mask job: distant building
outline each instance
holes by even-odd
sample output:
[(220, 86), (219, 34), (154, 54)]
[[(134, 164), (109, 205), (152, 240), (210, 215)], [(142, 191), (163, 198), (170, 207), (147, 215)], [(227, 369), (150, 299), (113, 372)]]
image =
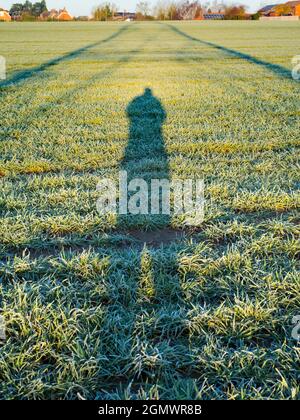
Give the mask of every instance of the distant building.
[(136, 13), (130, 12), (129, 12), (123, 11), (125, 12), (115, 12), (113, 18), (113, 20), (130, 21), (135, 20), (136, 18)]
[(206, 13), (203, 16), (205, 21), (206, 20), (224, 20), (225, 16), (225, 14), (219, 13)]
[(68, 11), (67, 11), (65, 7), (64, 9), (60, 10), (58, 15), (57, 18), (58, 21), (69, 21), (73, 20), (73, 16), (70, 15)]
[(263, 16), (268, 16), (269, 14), (274, 12), (275, 11), (275, 7), (279, 5), (277, 4), (271, 4), (273, 5), (269, 5), (265, 6), (258, 11), (258, 13), (262, 15)]
[[(270, 17), (291, 16), (300, 16), (300, 0), (298, 1), (289, 1), (285, 3), (268, 5), (260, 9), (258, 12), (262, 17)], [(283, 11), (279, 12), (280, 8)]]
[(58, 11), (55, 9), (51, 9), (50, 11), (46, 11), (41, 14), (40, 16), (40, 20), (48, 21), (52, 20), (57, 21), (69, 21), (73, 20), (73, 16), (70, 15), (68, 11), (65, 8)]
[(285, 5), (290, 7), (292, 11), (292, 15), (295, 16), (300, 16), (300, 1), (290, 1), (286, 3), (285, 4)]
[(90, 20), (89, 16), (79, 16), (75, 18), (75, 20), (80, 21), (89, 21)]
[(56, 16), (57, 18), (58, 13), (56, 9), (52, 9), (49, 11), (44, 11), (40, 16), (40, 20), (55, 20)]
[(4, 10), (0, 10), (0, 21), (11, 21), (12, 18), (11, 17), (8, 11)]
[(223, 3), (218, 4), (217, 2), (214, 2), (214, 5), (209, 7), (205, 6), (200, 9), (197, 10), (197, 14), (194, 19), (195, 20), (223, 20), (225, 17), (225, 7)]

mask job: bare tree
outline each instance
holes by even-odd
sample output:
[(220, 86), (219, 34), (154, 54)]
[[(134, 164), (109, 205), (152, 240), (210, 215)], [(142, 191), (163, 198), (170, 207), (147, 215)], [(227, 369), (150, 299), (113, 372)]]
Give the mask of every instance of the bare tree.
[(101, 21), (105, 21), (109, 20), (113, 18), (117, 9), (117, 6), (113, 3), (103, 3), (93, 9), (93, 18), (96, 20)]
[(146, 1), (139, 1), (141, 2), (137, 3), (136, 10), (138, 16), (139, 14), (141, 18), (145, 18), (149, 15), (150, 11), (150, 4)]
[(156, 5), (154, 9), (155, 11), (155, 15), (158, 20), (190, 20), (204, 16), (203, 15), (203, 9), (200, 3), (196, 0), (191, 2), (188, 0), (168, 0), (170, 1), (159, 0)]

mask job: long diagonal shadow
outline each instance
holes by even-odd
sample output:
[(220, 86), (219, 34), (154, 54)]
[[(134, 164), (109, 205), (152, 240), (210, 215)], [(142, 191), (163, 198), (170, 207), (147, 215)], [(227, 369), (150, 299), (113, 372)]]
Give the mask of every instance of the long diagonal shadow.
[(259, 66), (263, 67), (268, 70), (271, 71), (278, 76), (288, 79), (292, 81), (296, 81), (292, 77), (290, 70), (280, 65), (276, 64), (257, 58), (245, 53), (232, 49), (213, 43), (209, 41), (205, 41), (194, 37), (186, 33), (172, 25), (166, 24), (171, 30), (180, 35), (190, 40), (201, 44), (206, 45), (226, 53), (237, 58), (242, 59)]
[(29, 79), (43, 72), (49, 68), (49, 67), (57, 65), (62, 62), (76, 58), (87, 51), (95, 47), (108, 42), (114, 39), (120, 35), (126, 30), (128, 29), (128, 26), (124, 26), (108, 37), (100, 41), (93, 43), (72, 51), (64, 55), (50, 60), (40, 65), (30, 69), (16, 73), (9, 78), (1, 82), (0, 83), (0, 88), (9, 86)]

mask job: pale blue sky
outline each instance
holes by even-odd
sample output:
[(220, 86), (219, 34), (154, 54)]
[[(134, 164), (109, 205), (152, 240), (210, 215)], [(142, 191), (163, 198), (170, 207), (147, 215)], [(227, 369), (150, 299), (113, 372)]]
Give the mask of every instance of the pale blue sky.
[[(54, 8), (58, 9), (66, 6), (70, 12), (72, 14), (76, 16), (81, 15), (90, 15), (92, 8), (96, 5), (102, 2), (102, 0), (47, 0), (48, 8)], [(249, 11), (256, 11), (262, 3), (265, 4), (276, 3), (276, 0), (270, 0), (269, 2), (264, 0), (227, 0), (226, 3), (240, 3), (245, 4), (249, 6)], [(138, 1), (139, 0), (114, 0), (113, 2), (119, 6), (119, 10), (135, 11), (135, 7)], [(24, 2), (24, 0), (0, 0), (0, 6), (8, 10), (14, 2)], [(155, 5), (156, 1), (153, 0), (149, 2)], [(205, 0), (202, 2), (204, 3), (207, 1)]]

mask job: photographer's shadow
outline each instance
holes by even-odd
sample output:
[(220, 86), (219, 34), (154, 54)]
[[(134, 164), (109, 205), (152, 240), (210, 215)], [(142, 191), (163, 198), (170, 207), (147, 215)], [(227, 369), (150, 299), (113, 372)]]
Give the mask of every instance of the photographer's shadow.
[[(149, 193), (149, 215), (133, 214), (118, 215), (118, 226), (120, 230), (130, 237), (135, 239), (134, 244), (125, 242), (122, 251), (126, 263), (124, 267), (120, 266), (120, 271), (115, 281), (115, 287), (118, 291), (118, 304), (114, 304), (116, 291), (112, 288), (111, 303), (107, 309), (107, 314), (115, 313), (113, 317), (107, 315), (102, 323), (103, 349), (105, 358), (114, 366), (118, 366), (119, 372), (126, 372), (125, 379), (131, 382), (152, 378), (148, 376), (148, 369), (143, 365), (138, 373), (133, 361), (141, 360), (141, 347), (146, 343), (150, 347), (155, 345), (151, 337), (144, 337), (141, 331), (141, 318), (156, 316), (158, 320), (161, 313), (177, 307), (183, 298), (179, 275), (176, 263), (177, 259), (176, 250), (167, 254), (167, 259), (173, 258), (172, 273), (169, 267), (164, 267), (156, 255), (165, 256), (158, 251), (153, 251), (153, 248), (159, 248), (167, 242), (173, 242), (176, 231), (171, 228), (170, 214), (151, 214), (150, 195)], [(168, 156), (165, 147), (162, 128), (167, 115), (160, 101), (153, 95), (151, 90), (147, 88), (142, 95), (133, 99), (127, 107), (127, 114), (129, 121), (129, 139), (119, 170), (127, 172), (127, 186), (133, 179), (148, 183), (148, 190), (152, 179), (157, 179), (170, 181), (170, 172)], [(168, 338), (163, 336), (162, 341)]]
[[(129, 136), (123, 159), (121, 163), (120, 169), (127, 172), (127, 180), (128, 184), (134, 179), (141, 179), (147, 182), (148, 188), (148, 214), (128, 214), (119, 217), (119, 228), (149, 230), (161, 229), (168, 227), (170, 223), (170, 214), (151, 214), (151, 180), (156, 179), (162, 179), (170, 181), (169, 162), (163, 138), (162, 128), (167, 115), (165, 110), (159, 99), (154, 96), (151, 89), (146, 88), (143, 94), (134, 98), (129, 104), (127, 108), (127, 114), (129, 121)], [(130, 199), (130, 192), (127, 197)], [(161, 206), (161, 196), (160, 198), (160, 208)]]

